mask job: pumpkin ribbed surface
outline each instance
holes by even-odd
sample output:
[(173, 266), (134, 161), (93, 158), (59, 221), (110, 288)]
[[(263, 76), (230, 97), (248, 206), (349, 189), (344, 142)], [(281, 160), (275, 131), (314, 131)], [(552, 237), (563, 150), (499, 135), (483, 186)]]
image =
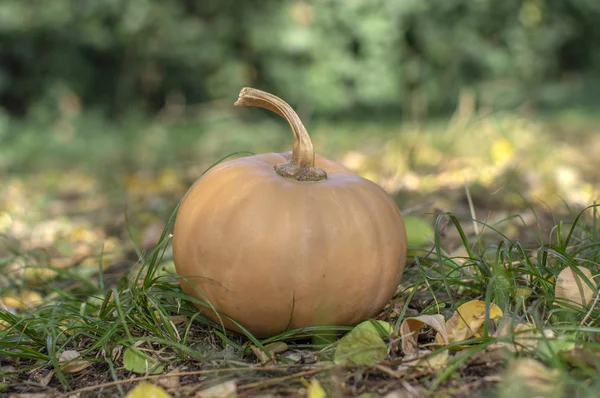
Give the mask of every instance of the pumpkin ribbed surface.
[[(398, 208), (390, 196), (378, 185), (354, 174), (341, 165), (316, 155), (313, 165), (327, 174), (327, 178), (319, 181), (299, 181), (279, 175), (273, 167), (292, 160), (292, 153), (268, 153), (235, 159), (215, 166), (200, 178), (187, 193), (180, 205), (174, 229), (173, 248), (177, 273), (189, 281), (180, 281), (185, 292), (213, 305), (219, 312), (232, 318), (258, 337), (266, 337), (286, 330), (315, 325), (352, 325), (379, 312), (397, 289), (404, 269), (406, 252), (406, 231)], [(201, 307), (206, 315), (217, 321), (213, 310)], [(222, 316), (226, 328), (238, 330), (231, 322)]]

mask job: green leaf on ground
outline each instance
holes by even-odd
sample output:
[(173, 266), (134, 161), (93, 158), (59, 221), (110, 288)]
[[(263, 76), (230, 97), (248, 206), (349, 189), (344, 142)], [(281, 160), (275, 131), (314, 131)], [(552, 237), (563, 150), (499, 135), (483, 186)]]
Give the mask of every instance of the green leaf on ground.
[[(334, 359), (335, 363), (341, 364), (345, 363), (362, 364), (375, 364), (384, 360), (387, 356), (387, 346), (382, 337), (380, 332), (373, 322), (368, 320), (361, 323), (340, 339), (336, 348)], [(384, 331), (391, 331), (391, 327), (389, 323), (384, 321), (378, 321)]]
[(162, 372), (165, 367), (157, 360), (135, 348), (129, 348), (125, 350), (123, 357), (123, 362), (125, 369), (140, 374), (158, 374)]
[(419, 249), (433, 242), (434, 234), (434, 229), (430, 222), (420, 217), (407, 215), (403, 218), (407, 232), (407, 243), (409, 250)]

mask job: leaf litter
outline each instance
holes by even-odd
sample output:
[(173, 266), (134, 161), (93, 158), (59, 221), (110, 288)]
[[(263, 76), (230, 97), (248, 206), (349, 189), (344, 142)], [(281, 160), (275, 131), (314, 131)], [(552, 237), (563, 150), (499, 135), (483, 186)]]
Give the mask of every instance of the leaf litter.
[[(382, 333), (380, 328), (363, 326), (362, 333), (347, 333), (327, 347), (304, 349), (302, 340), (297, 344), (295, 338), (286, 339), (287, 351), (281, 352), (268, 351), (269, 356), (261, 357), (237, 348), (235, 359), (212, 360), (208, 370), (217, 370), (233, 363), (240, 366), (224, 384), (236, 379), (237, 394), (260, 387), (262, 381), (273, 380), (273, 385), (265, 382), (264, 386), (279, 386), (285, 394), (294, 391), (309, 395), (310, 385), (315, 391), (328, 390), (329, 384), (320, 382), (312, 376), (322, 373), (330, 379), (339, 378), (353, 396), (366, 391), (379, 391), (383, 395), (400, 391), (418, 391), (417, 383), (430, 387), (430, 378), (451, 368), (459, 372), (463, 385), (475, 385), (488, 377), (494, 383), (509, 376), (509, 372), (496, 379), (495, 370), (479, 370), (481, 366), (456, 367), (457, 360), (486, 337), (498, 340), (475, 353), (470, 358), (483, 353), (486, 361), (495, 363), (508, 360), (510, 356), (495, 356), (497, 352), (533, 353), (543, 358), (556, 358), (556, 353), (567, 362), (584, 370), (597, 369), (599, 353), (595, 347), (581, 344), (582, 339), (565, 333), (550, 335), (544, 327), (553, 317), (572, 316), (562, 312), (553, 314), (541, 313), (541, 319), (533, 320), (531, 314), (521, 314), (513, 319), (504, 314), (492, 303), (487, 314), (481, 311), (481, 303), (466, 302), (473, 308), (459, 306), (454, 313), (448, 310), (455, 304), (450, 297), (444, 297), (438, 289), (432, 293), (441, 303), (433, 313), (426, 300), (417, 306), (401, 289), (395, 299), (393, 312), (383, 312), (376, 317), (393, 325), (402, 318), (398, 335)], [(0, 232), (5, 238), (6, 245), (0, 249), (0, 257), (12, 280), (0, 279), (2, 309), (7, 313), (0, 320), (0, 325), (10, 331), (17, 330), (8, 314), (25, 314), (33, 310), (50, 297), (46, 304), (59, 303), (56, 295), (47, 295), (49, 286), (76, 292), (81, 291), (81, 283), (64, 277), (64, 269), (89, 279), (104, 270), (108, 285), (115, 286), (123, 272), (123, 265), (139, 259), (128, 239), (122, 212), (110, 210), (110, 202), (92, 178), (69, 172), (68, 184), (56, 184), (56, 176), (49, 178), (52, 183), (39, 182), (48, 176), (40, 175), (34, 183), (14, 178), (9, 180), (7, 192), (0, 200)], [(353, 165), (389, 189), (406, 188), (414, 197), (413, 205), (422, 200), (420, 191), (451, 193), (452, 186), (461, 188), (465, 180), (480, 183), (491, 191), (506, 183), (501, 179), (502, 173), (509, 172), (515, 153), (524, 149), (510, 137), (493, 140), (490, 148), (491, 166), (481, 167), (481, 159), (459, 159), (457, 170), (437, 170), (431, 175), (394, 170), (371, 170), (372, 161), (362, 154), (354, 156)], [(170, 359), (156, 353), (135, 349), (134, 360), (128, 347), (121, 356), (114, 356), (117, 379), (122, 380), (148, 377), (163, 365), (162, 372), (172, 372), (175, 365), (182, 373), (180, 385), (163, 386), (172, 393), (191, 385), (202, 385), (205, 381), (185, 374), (199, 371), (189, 357), (182, 362), (175, 360), (174, 350), (169, 350)], [(153, 176), (146, 173), (135, 173), (122, 180), (132, 203), (151, 206), (176, 202), (186, 185), (172, 169)], [(71, 381), (78, 377), (83, 383), (91, 372), (110, 375), (108, 365), (79, 359), (79, 353), (93, 345), (94, 340), (82, 338), (82, 334), (69, 327), (61, 326), (56, 329), (71, 338), (56, 359)], [(433, 208), (415, 207), (416, 221), (409, 218), (408, 229), (415, 248), (435, 248), (435, 234), (445, 243), (454, 242), (453, 254), (460, 239), (451, 228), (429, 229), (434, 220), (423, 215), (425, 210), (451, 209), (462, 212), (454, 203), (459, 197), (453, 196), (451, 201), (433, 200)], [(560, 288), (563, 279), (540, 275), (514, 287), (516, 301), (531, 303), (544, 299), (545, 289)], [(129, 221), (149, 227), (131, 230), (135, 241), (143, 243), (142, 251), (157, 242), (164, 213), (159, 216), (153, 211), (135, 213)], [(190, 320), (196, 320), (193, 313), (179, 314), (179, 304), (169, 307), (172, 324), (178, 331), (177, 341), (194, 341), (205, 332)], [(454, 298), (478, 297), (485, 289), (474, 290), (467, 285), (477, 280), (467, 270), (472, 260), (465, 249), (458, 264), (465, 267), (451, 271), (461, 275), (460, 280), (465, 285), (453, 287)], [(579, 283), (575, 283), (582, 299), (580, 305), (572, 305), (563, 309), (583, 311), (578, 321), (591, 327), (596, 325), (595, 292), (591, 295)], [(433, 257), (425, 252), (417, 259), (420, 263), (407, 268), (406, 280), (419, 280), (418, 275), (422, 271), (432, 284), (439, 277)], [(512, 236), (520, 236), (530, 232), (514, 223), (497, 221), (511, 214), (497, 212), (500, 216), (487, 223)], [(415, 159), (437, 158), (429, 167), (451, 160), (444, 152), (422, 145), (416, 148)], [(399, 167), (393, 160), (400, 156), (391, 145), (386, 147), (384, 166)], [(577, 188), (559, 192), (568, 198), (576, 198), (577, 203), (586, 203), (579, 188), (581, 181), (577, 181)], [(309, 351), (316, 360), (307, 361), (305, 355), (299, 355), (295, 365), (284, 364), (290, 353)], [(56, 375), (46, 371), (43, 378), (47, 388), (60, 389)], [(238, 336), (226, 334), (225, 347), (243, 347), (243, 339)], [(328, 365), (332, 362), (346, 369), (358, 369), (358, 373), (332, 374)], [(535, 217), (522, 213), (522, 217), (553, 227), (553, 222), (542, 214)], [(106, 306), (116, 314), (117, 310), (111, 300), (101, 300), (96, 304), (99, 312)], [(474, 189), (475, 202), (486, 203), (484, 210), (495, 206)], [(257, 364), (271, 376), (259, 379), (248, 375), (260, 371), (253, 367)], [(40, 363), (9, 359), (8, 363), (20, 366)], [(111, 379), (89, 378), (89, 384), (111, 383)], [(46, 194), (53, 191), (52, 186), (60, 186), (56, 201)], [(560, 261), (543, 263), (542, 267), (565, 267)], [(83, 369), (70, 372), (70, 364), (87, 363)], [(524, 194), (530, 198), (547, 192), (533, 190)], [(458, 391), (461, 387), (447, 378), (446, 385)], [(136, 337), (148, 337), (139, 331), (134, 323), (133, 332)], [(436, 317), (439, 322), (420, 322), (426, 317)], [(499, 305), (508, 312), (511, 307), (505, 300)], [(466, 233), (472, 236), (468, 221), (464, 226)], [(117, 346), (106, 347), (108, 352), (118, 350)], [(485, 371), (487, 376), (476, 375), (476, 371)], [(301, 382), (304, 377), (310, 377), (307, 385)], [(120, 366), (126, 355), (128, 365)], [(166, 264), (172, 262), (167, 251)], [(489, 181), (500, 179), (496, 186)], [(479, 177), (473, 170), (480, 168)], [(428, 291), (421, 287), (418, 294)], [(594, 264), (584, 264), (593, 270)], [(215, 340), (216, 347), (224, 343)], [(407, 176), (402, 182), (398, 175)], [(81, 322), (67, 322), (69, 326)], [(452, 350), (444, 349), (452, 343)], [(531, 377), (545, 380), (544, 376)], [(195, 393), (204, 390), (196, 387)], [(470, 344), (460, 344), (471, 339)], [(84, 307), (82, 313), (89, 316)], [(12, 388), (13, 382), (6, 378)]]

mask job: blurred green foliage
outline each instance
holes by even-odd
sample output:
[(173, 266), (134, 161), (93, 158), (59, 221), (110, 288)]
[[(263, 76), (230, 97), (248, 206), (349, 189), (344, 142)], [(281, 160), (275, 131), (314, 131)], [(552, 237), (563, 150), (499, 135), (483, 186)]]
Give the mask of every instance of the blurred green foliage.
[(116, 116), (132, 108), (155, 112), (167, 103), (194, 103), (234, 97), (243, 85), (255, 85), (292, 100), (305, 113), (335, 114), (379, 110), (414, 112), (442, 110), (454, 106), (461, 90), (467, 87), (479, 93), (481, 100), (492, 106), (518, 103), (526, 98), (535, 102), (540, 85), (570, 76), (590, 74), (600, 69), (600, 2), (596, 0), (282, 0), (1, 0), (0, 5), (0, 106), (12, 114), (41, 116), (57, 105), (68, 108), (82, 104)]

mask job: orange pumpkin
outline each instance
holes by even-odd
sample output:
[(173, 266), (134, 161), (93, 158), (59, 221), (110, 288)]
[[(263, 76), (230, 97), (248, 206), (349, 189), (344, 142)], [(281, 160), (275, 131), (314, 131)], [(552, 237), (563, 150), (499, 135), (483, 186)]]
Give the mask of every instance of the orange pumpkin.
[(212, 168), (196, 181), (182, 200), (175, 221), (173, 240), (174, 263), (183, 289), (186, 293), (212, 305), (221, 314), (202, 306), (198, 306), (207, 316), (233, 330), (240, 331), (228, 318), (233, 319), (257, 337), (267, 337), (287, 330), (317, 325), (353, 325), (379, 312), (394, 294), (404, 270), (406, 254), (406, 231), (399, 209), (392, 199), (380, 186), (353, 173), (341, 165), (315, 154), (310, 138), (299, 117), (287, 103), (274, 95), (252, 88), (243, 88), (235, 106), (258, 106), (277, 113), (289, 122), (294, 133), (294, 144), (292, 153), (265, 153), (224, 162)]

